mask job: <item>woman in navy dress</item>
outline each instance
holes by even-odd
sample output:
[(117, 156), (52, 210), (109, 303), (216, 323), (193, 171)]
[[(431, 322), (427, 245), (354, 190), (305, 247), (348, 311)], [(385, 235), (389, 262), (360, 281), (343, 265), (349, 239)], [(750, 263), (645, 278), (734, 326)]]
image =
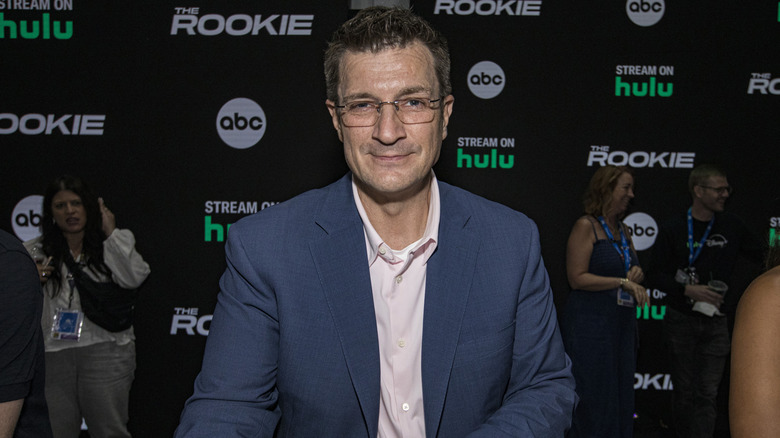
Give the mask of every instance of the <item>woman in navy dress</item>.
[(584, 215), (575, 222), (568, 240), (566, 261), (567, 277), (572, 289), (563, 316), (564, 340), (567, 352), (572, 360), (572, 368), (580, 401), (577, 407), (569, 437), (624, 438), (633, 436), (634, 392), (633, 386), (636, 364), (637, 336), (636, 306), (644, 306), (649, 300), (646, 290), (641, 284), (645, 275), (639, 265), (628, 228), (621, 222), (633, 197), (634, 177), (626, 167), (605, 166), (597, 170), (591, 180), (584, 198)]

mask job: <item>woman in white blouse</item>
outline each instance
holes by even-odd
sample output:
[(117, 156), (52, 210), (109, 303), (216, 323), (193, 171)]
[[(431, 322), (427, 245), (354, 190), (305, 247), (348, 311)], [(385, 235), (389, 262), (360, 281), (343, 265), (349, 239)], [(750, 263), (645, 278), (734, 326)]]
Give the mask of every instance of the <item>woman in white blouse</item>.
[(54, 437), (79, 437), (83, 417), (92, 438), (109, 437), (128, 437), (128, 401), (135, 370), (135, 349), (133, 327), (113, 333), (96, 324), (85, 316), (81, 303), (81, 297), (65, 260), (70, 256), (90, 278), (99, 282), (113, 282), (126, 289), (138, 288), (151, 272), (149, 266), (135, 249), (135, 238), (131, 231), (117, 228), (113, 213), (89, 189), (81, 179), (71, 176), (62, 176), (51, 183), (45, 192), (43, 204), (42, 235), (24, 244), (36, 261), (45, 295), (42, 322), (45, 341), (46, 395)]

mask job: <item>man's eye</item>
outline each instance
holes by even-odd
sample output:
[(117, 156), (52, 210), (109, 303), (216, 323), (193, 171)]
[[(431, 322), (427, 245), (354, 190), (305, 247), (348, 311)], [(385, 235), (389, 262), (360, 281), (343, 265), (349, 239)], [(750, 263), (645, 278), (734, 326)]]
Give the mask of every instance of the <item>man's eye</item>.
[(425, 106), (425, 102), (421, 99), (408, 99), (405, 104), (404, 106), (410, 107), (413, 108), (421, 108)]
[(351, 112), (362, 112), (372, 110), (374, 105), (370, 102), (366, 101), (361, 101), (357, 102), (354, 102), (347, 105), (347, 110)]

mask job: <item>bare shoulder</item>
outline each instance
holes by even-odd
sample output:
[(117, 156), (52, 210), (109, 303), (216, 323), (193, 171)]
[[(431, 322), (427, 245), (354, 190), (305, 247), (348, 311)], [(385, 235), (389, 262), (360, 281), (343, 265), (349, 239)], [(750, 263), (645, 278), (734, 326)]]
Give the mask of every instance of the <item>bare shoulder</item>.
[(575, 229), (584, 229), (591, 230), (593, 226), (597, 223), (593, 217), (588, 215), (583, 215), (576, 220), (574, 226)]
[(578, 243), (583, 244), (586, 242), (595, 242), (596, 239), (594, 233), (594, 226), (593, 217), (587, 216), (582, 216), (576, 220), (572, 228), (569, 239), (570, 243)]
[(777, 266), (756, 278), (747, 288), (740, 301), (739, 307), (749, 307), (756, 306), (765, 310), (768, 307), (780, 307), (780, 266)]

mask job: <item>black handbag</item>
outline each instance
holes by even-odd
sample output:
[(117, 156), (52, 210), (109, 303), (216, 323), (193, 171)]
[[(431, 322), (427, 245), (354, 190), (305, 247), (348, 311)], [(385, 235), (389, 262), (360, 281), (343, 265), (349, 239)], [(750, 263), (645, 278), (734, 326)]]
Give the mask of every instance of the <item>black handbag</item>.
[(73, 259), (69, 254), (65, 261), (72, 276), (80, 296), (82, 310), (88, 319), (99, 326), (111, 332), (119, 332), (129, 328), (133, 325), (134, 308), (138, 293), (138, 289), (124, 289), (112, 281), (106, 282), (98, 282), (89, 277)]

